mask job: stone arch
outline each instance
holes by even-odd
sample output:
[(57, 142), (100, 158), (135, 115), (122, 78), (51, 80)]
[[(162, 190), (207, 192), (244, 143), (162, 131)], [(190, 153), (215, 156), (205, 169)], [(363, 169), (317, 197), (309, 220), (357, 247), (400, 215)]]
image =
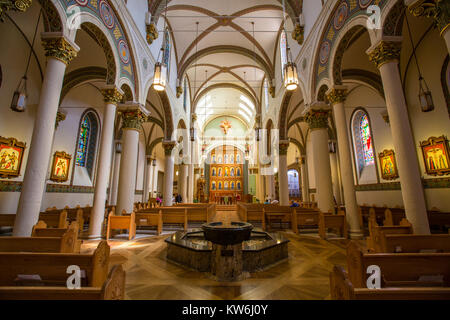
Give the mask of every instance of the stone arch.
[(328, 85), (324, 84), (322, 85), (321, 85), (318, 91), (317, 96), (317, 101), (321, 101), (327, 103), (328, 103), (328, 101), (327, 94), (326, 94), (329, 89)]
[(124, 103), (128, 101), (134, 101), (133, 94), (132, 90), (128, 84), (122, 84), (120, 88), (124, 93), (122, 100), (122, 103)]
[(63, 87), (61, 92), (60, 101), (60, 105), (65, 97), (71, 89), (80, 84), (91, 81), (100, 80), (106, 80), (107, 74), (107, 69), (100, 67), (87, 67), (83, 68), (80, 68), (68, 73), (64, 77)]
[(161, 101), (163, 107), (164, 113), (164, 136), (166, 140), (171, 140), (174, 130), (174, 125), (173, 121), (172, 110), (169, 98), (166, 92), (164, 91), (158, 91), (157, 93)]
[(151, 155), (152, 154), (154, 149), (158, 144), (163, 142), (164, 138), (162, 137), (158, 137), (150, 143), (147, 147), (146, 153), (147, 155)]
[(282, 102), (279, 114), (279, 121), (278, 126), (279, 124), (279, 130), (280, 140), (286, 140), (287, 138), (287, 130), (288, 132), (287, 123), (287, 113), (289, 106), (293, 93), (293, 91), (286, 91), (284, 96)]
[(403, 23), (405, 15), (406, 6), (404, 5), (404, 1), (400, 0), (393, 2), (392, 0), (393, 6), (387, 6), (383, 16), (382, 17), (383, 36), (401, 36), (402, 34)]
[(83, 22), (81, 25), (81, 29), (85, 31), (103, 50), (106, 58), (107, 68), (106, 83), (110, 85), (118, 84), (118, 76), (116, 60), (118, 60), (117, 56), (116, 58), (112, 49), (112, 44), (109, 40), (106, 35), (101, 28), (92, 22)]
[(51, 0), (39, 0), (39, 4), (41, 5), (43, 13), (44, 19), (44, 28), (45, 32), (63, 32), (64, 30), (62, 18), (62, 14)]

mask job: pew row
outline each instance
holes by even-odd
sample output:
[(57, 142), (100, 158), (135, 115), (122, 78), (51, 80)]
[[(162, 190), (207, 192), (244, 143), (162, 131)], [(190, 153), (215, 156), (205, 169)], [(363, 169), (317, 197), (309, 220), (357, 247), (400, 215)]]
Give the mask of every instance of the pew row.
[(50, 253), (80, 253), (80, 244), (78, 240), (78, 231), (73, 228), (78, 228), (78, 224), (72, 224), (70, 228), (64, 229), (65, 231), (60, 235), (53, 236), (23, 237), (0, 237), (0, 252), (30, 252), (37, 253), (41, 252)]
[(340, 266), (334, 266), (333, 270), (330, 274), (330, 282), (331, 298), (334, 300), (450, 300), (450, 288), (440, 287), (393, 287), (377, 289), (355, 288), (351, 282), (346, 271)]
[(107, 228), (106, 235), (106, 240), (109, 240), (111, 236), (114, 236), (114, 230), (128, 230), (128, 240), (134, 239), (136, 235), (136, 222), (135, 213), (127, 214), (124, 209), (121, 216), (119, 216), (114, 214), (114, 212), (110, 212), (108, 216)]

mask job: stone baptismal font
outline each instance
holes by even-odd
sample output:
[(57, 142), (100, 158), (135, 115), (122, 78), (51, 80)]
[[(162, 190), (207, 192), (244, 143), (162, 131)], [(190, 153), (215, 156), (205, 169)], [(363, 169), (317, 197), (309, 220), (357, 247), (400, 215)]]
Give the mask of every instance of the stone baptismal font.
[(213, 222), (202, 225), (202, 229), (177, 232), (165, 240), (167, 244), (167, 259), (190, 269), (202, 272), (209, 272), (216, 281), (238, 281), (248, 277), (249, 273), (266, 269), (275, 264), (288, 258), (288, 240), (279, 233), (270, 233), (255, 229), (252, 224), (243, 222), (232, 222), (226, 225), (221, 222)]

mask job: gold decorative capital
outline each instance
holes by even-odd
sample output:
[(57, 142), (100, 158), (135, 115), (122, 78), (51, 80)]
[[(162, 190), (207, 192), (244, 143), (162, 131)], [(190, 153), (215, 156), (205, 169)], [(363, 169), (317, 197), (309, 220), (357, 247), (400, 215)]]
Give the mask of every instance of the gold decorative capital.
[(147, 119), (147, 117), (141, 110), (137, 109), (135, 110), (127, 110), (121, 111), (122, 115), (122, 127), (123, 129), (127, 129), (140, 130), (142, 123), (144, 123)]
[(274, 97), (275, 99), (275, 86), (270, 86), (269, 88), (269, 92), (273, 99)]
[(54, 58), (59, 60), (63, 62), (67, 65), (77, 56), (77, 51), (63, 36), (58, 38), (43, 38), (42, 40), (45, 51), (45, 56)]
[(177, 86), (176, 89), (176, 97), (179, 98), (183, 92), (183, 88), (181, 86)]
[(296, 24), (294, 29), (292, 33), (292, 38), (297, 41), (299, 45), (302, 45), (304, 41), (304, 26), (299, 25), (301, 24)]
[(64, 121), (66, 119), (66, 115), (63, 113), (59, 111), (57, 111), (57, 113), (55, 123), (55, 131), (58, 127), (60, 122)]
[(288, 149), (290, 144), (289, 140), (283, 140), (279, 142), (279, 155), (287, 155)]
[(151, 24), (146, 25), (146, 37), (147, 43), (151, 45), (153, 41), (157, 39), (159, 35), (155, 24), (153, 23), (149, 23)]
[(422, 16), (434, 19), (435, 22), (439, 30), (441, 35), (449, 28), (450, 24), (450, 5), (449, 1), (445, 0), (418, 0), (409, 6), (409, 10), (414, 16), (418, 17), (422, 17)]
[(177, 145), (176, 141), (163, 141), (162, 146), (164, 149), (166, 157), (171, 155), (173, 150), (176, 146)]
[(118, 88), (114, 87), (115, 88), (103, 88), (101, 91), (104, 98), (104, 102), (107, 103), (115, 104), (115, 105), (119, 104), (122, 100), (124, 95)]
[(391, 61), (398, 61), (399, 59), (401, 48), (401, 43), (397, 41), (382, 41), (368, 53), (370, 61), (376, 64), (377, 68), (380, 68), (384, 64)]
[(332, 105), (345, 102), (347, 95), (348, 92), (347, 89), (339, 89), (333, 88), (329, 90), (327, 94), (327, 98)]
[(312, 129), (324, 129), (328, 128), (328, 120), (330, 112), (330, 110), (326, 109), (311, 109), (305, 116), (305, 120), (308, 124), (311, 130)]

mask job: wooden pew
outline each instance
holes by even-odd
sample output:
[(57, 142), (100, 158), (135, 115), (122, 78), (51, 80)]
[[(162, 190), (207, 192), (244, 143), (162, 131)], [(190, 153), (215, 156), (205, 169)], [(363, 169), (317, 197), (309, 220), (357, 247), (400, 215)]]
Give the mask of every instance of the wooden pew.
[(14, 227), (15, 219), (16, 214), (0, 214), (0, 227)]
[(345, 215), (342, 211), (337, 214), (326, 213), (320, 212), (319, 215), (319, 236), (323, 239), (327, 239), (327, 234), (328, 229), (333, 229), (339, 231), (342, 237), (347, 238), (347, 224)]
[[(372, 207), (370, 210), (369, 223), (369, 237), (366, 238), (368, 250), (372, 252), (381, 252), (380, 246), (381, 242), (382, 233), (387, 234), (411, 234), (413, 230), (412, 229), (412, 225), (405, 219), (402, 220), (398, 226), (392, 225), (379, 226), (375, 219), (375, 212)], [(392, 219), (389, 215), (389, 211), (385, 223), (391, 223)]]
[(81, 247), (82, 243), (82, 240), (78, 240), (79, 227), (77, 221), (73, 221), (69, 226), (67, 229), (59, 228), (47, 228), (46, 222), (42, 221), (38, 221), (38, 222), (33, 228), (32, 233), (32, 237), (63, 237), (66, 232), (70, 229), (72, 229), (76, 235), (77, 238), (76, 243), (75, 251), (73, 251), (77, 253), (80, 252)]
[(67, 215), (67, 211), (63, 210), (59, 210), (59, 212), (41, 212), (38, 219), (44, 221), (47, 225), (48, 227), (53, 228), (67, 228), (68, 226)]
[(348, 275), (350, 281), (355, 288), (365, 288), (368, 276), (367, 272), (367, 268), (372, 265), (380, 266), (382, 279), (382, 287), (393, 287), (416, 286), (421, 284), (421, 277), (432, 275), (443, 275), (443, 286), (450, 287), (450, 253), (367, 253), (354, 241), (350, 241), (347, 247), (347, 253)]
[(288, 206), (273, 206), (269, 207), (263, 207), (263, 209), (265, 221), (264, 225), (267, 230), (271, 230), (272, 228), (272, 223), (276, 221), (276, 222), (280, 223), (280, 228), (282, 223), (288, 223), (290, 224), (290, 228), (292, 228), (292, 222), (293, 208), (292, 208)]
[(78, 241), (78, 229), (77, 231), (78, 225), (74, 224), (69, 228), (65, 229), (64, 233), (57, 236), (33, 237), (0, 237), (0, 252), (29, 252), (66, 253), (80, 253), (80, 244)]
[(73, 290), (64, 287), (50, 286), (38, 287), (40, 286), (0, 286), (0, 300), (123, 300), (125, 295), (125, 272), (122, 267), (122, 265), (114, 265), (110, 271), (103, 285), (94, 287), (83, 287), (79, 289)]
[(380, 239), (380, 243), (377, 253), (416, 253), (433, 251), (440, 252), (450, 252), (450, 234), (414, 235), (416, 234), (387, 234), (382, 232)]
[(150, 227), (156, 227), (157, 233), (159, 236), (162, 232), (163, 225), (162, 210), (158, 210), (158, 213), (144, 213), (140, 212), (135, 214), (136, 227), (143, 227), (141, 226)]
[(315, 209), (310, 209), (306, 208), (296, 207), (297, 208), (292, 208), (294, 209), (292, 213), (292, 230), (295, 234), (299, 232), (299, 228), (317, 227), (319, 223), (319, 211)]
[(122, 216), (118, 216), (114, 215), (114, 212), (110, 212), (108, 216), (107, 231), (106, 236), (106, 240), (109, 240), (111, 234), (113, 229), (119, 229), (124, 230), (124, 229), (128, 230), (129, 235), (128, 240), (134, 239), (136, 235), (136, 222), (135, 213), (127, 214), (123, 209)]
[(331, 298), (334, 300), (450, 300), (450, 288), (438, 287), (393, 287), (377, 289), (355, 288), (351, 282), (346, 271), (340, 266), (334, 266), (333, 270), (330, 274), (330, 288)]

